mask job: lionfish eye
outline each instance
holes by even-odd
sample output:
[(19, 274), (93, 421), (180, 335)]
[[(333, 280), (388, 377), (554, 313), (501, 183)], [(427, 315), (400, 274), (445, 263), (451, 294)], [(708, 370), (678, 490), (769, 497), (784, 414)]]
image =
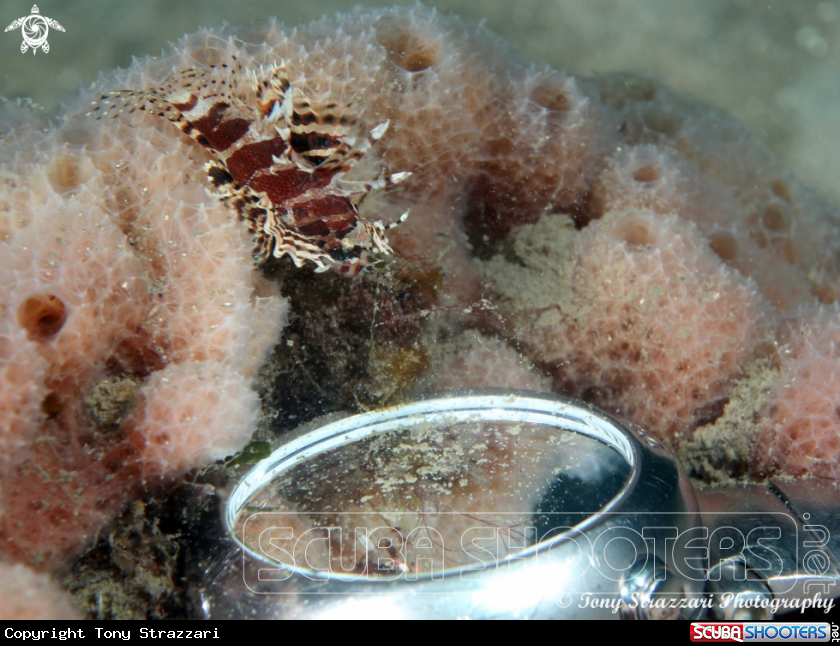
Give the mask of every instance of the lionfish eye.
[(331, 257), (336, 260), (339, 261), (349, 260), (352, 259), (353, 255), (350, 250), (346, 249), (342, 247), (337, 249), (330, 252)]

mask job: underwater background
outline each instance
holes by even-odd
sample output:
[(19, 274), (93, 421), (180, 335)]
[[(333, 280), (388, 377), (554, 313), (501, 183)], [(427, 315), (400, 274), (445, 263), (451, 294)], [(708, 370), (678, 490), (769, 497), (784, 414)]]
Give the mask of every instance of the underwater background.
[[(424, 3), (482, 25), (509, 41), (524, 58), (581, 76), (610, 71), (648, 71), (675, 90), (688, 93), (723, 108), (771, 147), (777, 158), (807, 184), (840, 202), (840, 185), (836, 182), (840, 151), (840, 2), (825, 0), (770, 1), (762, 0), (553, 0), (446, 0)], [(259, 22), (273, 15), (290, 27), (357, 6), (409, 5), (413, 2), (358, 2), (345, 0), (314, 0), (300, 3), (287, 0), (198, 0), (121, 2), (105, 0), (47, 0), (38, 4), (42, 15), (56, 19), (67, 31), (49, 35), (50, 54), (21, 54), (19, 29), (0, 38), (0, 97), (29, 97), (50, 111), (57, 107), (60, 97), (94, 81), (99, 73), (130, 64), (132, 57), (157, 56), (175, 40), (202, 27)], [(4, 25), (31, 12), (31, 0), (4, 1), (0, 17)]]

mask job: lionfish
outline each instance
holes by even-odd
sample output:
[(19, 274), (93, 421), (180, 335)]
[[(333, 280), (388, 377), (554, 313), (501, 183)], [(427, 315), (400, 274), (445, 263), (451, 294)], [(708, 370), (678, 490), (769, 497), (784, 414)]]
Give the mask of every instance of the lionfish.
[[(123, 90), (102, 95), (87, 114), (102, 118), (140, 110), (169, 120), (210, 152), (214, 158), (204, 166), (214, 193), (246, 223), (255, 238), (254, 260), (259, 265), (272, 256), (280, 258), (287, 254), (299, 268), (308, 260), (316, 264), (316, 273), (330, 269), (353, 276), (369, 261), (368, 252), (392, 253), (381, 222), (370, 222), (360, 215), (356, 204), (370, 191), (386, 188), (405, 180), (412, 173), (402, 172), (369, 181), (351, 181), (343, 178), (388, 130), (389, 121), (377, 125), (360, 142), (352, 133), (358, 119), (350, 111), (351, 103), (313, 102), (299, 89), (290, 84), (284, 62), (249, 72), (255, 94), (253, 105), (234, 91), (235, 82), (244, 72), (234, 56), (230, 64), (222, 63), (201, 71), (194, 68), (179, 70), (159, 87), (141, 91)], [(389, 229), (405, 219), (407, 212), (395, 223)]]

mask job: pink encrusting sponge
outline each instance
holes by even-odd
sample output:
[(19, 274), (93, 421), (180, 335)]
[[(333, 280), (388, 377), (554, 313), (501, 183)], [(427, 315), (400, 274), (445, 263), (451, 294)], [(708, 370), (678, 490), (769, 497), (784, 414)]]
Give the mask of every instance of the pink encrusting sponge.
[(19, 119), (0, 145), (0, 226), (3, 250), (0, 262), (0, 377), (0, 494), (3, 498), (0, 551), (16, 559), (52, 567), (84, 545), (124, 504), (148, 486), (239, 450), (252, 434), (260, 403), (250, 384), (269, 347), (277, 340), (284, 322), (286, 302), (278, 296), (259, 297), (255, 291), (248, 236), (204, 187), (201, 152), (171, 134), (116, 122), (104, 126), (93, 120), (74, 120), (45, 133)]
[[(89, 543), (126, 503), (160, 483), (241, 449), (248, 441), (261, 412), (252, 381), (284, 326), (288, 302), (254, 273), (254, 234), (209, 189), (206, 162), (231, 160), (182, 128), (131, 103), (131, 97), (160, 98), (159, 88), (184, 83), (183, 110), (214, 109), (219, 97), (189, 85), (190, 69), (226, 86), (242, 102), (256, 99), (255, 83), (284, 61), (289, 84), (307, 103), (359, 117), (344, 142), (367, 147), (357, 166), (336, 177), (347, 191), (374, 179), (400, 177), (398, 187), (358, 204), (365, 221), (392, 223), (408, 210), (408, 221), (386, 232), (396, 256), (441, 279), (437, 306), (451, 311), (480, 299), (483, 318), (442, 317), (418, 338), (435, 348), (415, 348), (419, 384), (525, 387), (581, 398), (648, 428), (676, 447), (725, 413), (733, 390), (775, 343), (785, 349), (774, 368), (782, 379), (771, 406), (760, 411), (751, 474), (783, 471), (835, 477), (837, 434), (834, 328), (840, 269), (840, 215), (793, 179), (737, 124), (705, 105), (676, 96), (648, 78), (624, 74), (580, 81), (544, 66), (523, 64), (498, 39), (418, 5), (410, 9), (363, 9), (292, 30), (270, 20), (238, 37), (234, 28), (201, 31), (180, 41), (168, 57), (137, 62), (84, 92), (69, 117), (47, 128), (25, 109), (6, 104), (0, 123), (0, 323), (0, 554), (52, 569)], [(106, 120), (86, 116), (92, 103), (116, 97)], [(288, 165), (303, 154), (272, 161), (273, 142), (260, 161)], [(289, 213), (274, 229), (285, 232), (293, 218)], [(233, 183), (217, 164), (216, 180)], [(321, 144), (313, 130), (296, 134)], [(361, 330), (371, 321), (352, 321)]]
[(47, 575), (37, 573), (23, 565), (0, 562), (0, 620), (6, 621), (17, 620), (39, 620), (62, 621), (81, 619), (79, 613), (71, 606), (67, 594), (55, 585)]
[[(566, 265), (553, 283), (554, 295), (532, 301), (516, 279), (499, 283), (503, 305), (510, 309), (511, 331), (539, 364), (554, 377), (554, 392), (595, 403), (666, 438), (675, 446), (714, 411), (751, 352), (761, 311), (757, 289), (723, 264), (706, 245), (696, 226), (673, 214), (661, 215), (643, 209), (609, 213), (576, 235), (567, 220), (565, 238), (571, 238)], [(539, 244), (563, 249), (563, 216), (551, 216), (518, 235), (516, 250), (521, 263), (538, 271), (542, 265), (525, 254), (539, 254)]]
[(780, 375), (770, 402), (763, 412), (763, 419), (755, 439), (753, 460), (757, 472), (770, 475), (779, 474), (799, 475), (810, 474), (825, 478), (840, 479), (840, 311), (833, 307), (801, 311), (798, 317), (782, 321), (779, 334), (778, 368)]
[(673, 215), (662, 216), (642, 211), (610, 213), (581, 236), (573, 289), (581, 304), (580, 325), (573, 324), (553, 341), (566, 349), (559, 352), (560, 356), (577, 355), (579, 360), (555, 369), (555, 388), (564, 391), (571, 385), (575, 395), (592, 399), (589, 388), (599, 392), (599, 403), (676, 443), (693, 429), (725, 395), (727, 387), (750, 352), (760, 311), (757, 291), (706, 248), (696, 226)]

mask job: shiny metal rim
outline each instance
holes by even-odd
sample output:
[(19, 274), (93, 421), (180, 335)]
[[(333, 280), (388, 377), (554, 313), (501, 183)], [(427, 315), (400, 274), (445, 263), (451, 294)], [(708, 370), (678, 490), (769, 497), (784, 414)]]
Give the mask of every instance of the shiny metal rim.
[[(234, 530), (237, 517), (255, 494), (287, 470), (312, 457), (374, 435), (431, 423), (442, 426), (467, 422), (519, 422), (539, 424), (577, 433), (595, 439), (616, 450), (630, 466), (630, 475), (621, 489), (600, 511), (588, 517), (573, 528), (572, 532), (583, 532), (601, 522), (612, 513), (620, 511), (638, 483), (642, 449), (639, 439), (625, 425), (604, 413), (577, 401), (533, 393), (486, 391), (455, 391), (446, 394), (344, 418), (308, 432), (281, 446), (259, 463), (239, 482), (230, 495), (225, 512), (225, 522), (229, 534), (248, 556), (274, 567), (279, 566), (242, 542)], [(566, 539), (569, 533), (561, 533), (509, 557), (520, 559)]]

